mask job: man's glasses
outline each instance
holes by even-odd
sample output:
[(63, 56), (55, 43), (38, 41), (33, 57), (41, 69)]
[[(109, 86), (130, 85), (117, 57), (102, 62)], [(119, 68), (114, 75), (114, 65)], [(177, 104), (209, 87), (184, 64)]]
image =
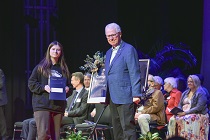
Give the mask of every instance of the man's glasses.
[(106, 38), (110, 38), (113, 37), (111, 38), (117, 37), (118, 33), (114, 33), (116, 34), (106, 35)]

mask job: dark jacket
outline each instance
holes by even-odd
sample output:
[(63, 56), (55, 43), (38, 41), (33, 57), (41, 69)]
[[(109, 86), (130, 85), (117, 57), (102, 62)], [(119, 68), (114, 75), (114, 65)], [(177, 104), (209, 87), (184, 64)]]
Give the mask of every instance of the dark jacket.
[[(66, 106), (66, 100), (49, 100), (49, 93), (44, 90), (45, 85), (48, 85), (48, 77), (44, 77), (42, 74), (37, 71), (38, 67), (37, 65), (33, 70), (31, 75), (28, 80), (28, 86), (31, 92), (33, 93), (32, 100), (33, 111), (49, 111), (59, 113), (64, 113)], [(67, 83), (69, 83), (69, 79), (67, 79)], [(58, 65), (57, 67), (59, 67)], [(68, 84), (67, 86), (69, 86)]]
[(0, 68), (0, 106), (6, 105), (8, 101), (7, 98), (6, 88), (5, 77), (4, 73)]
[(72, 99), (75, 95), (76, 93), (74, 90), (73, 93), (70, 97), (67, 98), (67, 104), (66, 111), (68, 111), (68, 117), (72, 117), (74, 122), (74, 124), (80, 124), (84, 122), (84, 120), (87, 120), (88, 116), (88, 109), (90, 105), (91, 104), (87, 104), (88, 92), (84, 87), (79, 94), (78, 98), (77, 99), (75, 104), (71, 110), (69, 110), (69, 107), (72, 101)]

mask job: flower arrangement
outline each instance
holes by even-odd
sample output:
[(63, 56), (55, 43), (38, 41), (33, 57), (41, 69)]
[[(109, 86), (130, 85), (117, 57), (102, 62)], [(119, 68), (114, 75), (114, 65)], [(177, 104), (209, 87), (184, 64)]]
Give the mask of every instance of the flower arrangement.
[(96, 71), (101, 68), (104, 67), (105, 59), (105, 55), (103, 55), (103, 53), (99, 51), (97, 51), (93, 56), (93, 58), (88, 55), (87, 56), (85, 60), (84, 59), (85, 63), (84, 66), (80, 66), (79, 68), (84, 71), (86, 72), (90, 72), (88, 73), (95, 71)]

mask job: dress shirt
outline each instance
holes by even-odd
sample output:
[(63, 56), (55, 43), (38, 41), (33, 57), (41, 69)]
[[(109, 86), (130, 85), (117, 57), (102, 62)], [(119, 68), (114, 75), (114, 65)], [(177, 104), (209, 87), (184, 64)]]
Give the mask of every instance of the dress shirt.
[(119, 44), (118, 47), (117, 45), (114, 49), (112, 46), (112, 54), (110, 60), (110, 65), (117, 52), (120, 46)]

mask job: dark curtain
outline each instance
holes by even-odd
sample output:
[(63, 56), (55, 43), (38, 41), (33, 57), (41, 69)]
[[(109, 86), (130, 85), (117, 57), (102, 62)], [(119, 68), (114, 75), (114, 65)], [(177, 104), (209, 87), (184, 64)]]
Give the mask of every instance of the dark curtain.
[[(198, 64), (193, 70), (189, 71), (190, 74), (195, 73), (199, 73), (201, 68), (201, 72), (205, 77), (205, 85), (210, 91), (210, 74), (209, 76), (210, 66), (208, 60), (210, 60), (210, 42), (209, 38), (210, 34), (210, 17), (209, 19), (210, 11), (209, 0), (204, 0), (204, 4), (200, 0), (196, 1), (188, 0), (172, 0), (168, 1), (164, 0), (160, 0), (156, 1), (152, 0), (133, 0), (129, 1), (113, 0), (73, 1), (58, 1), (58, 18), (56, 22), (56, 31), (58, 34), (58, 40), (63, 44), (67, 63), (71, 72), (80, 71), (79, 66), (83, 65), (87, 54), (91, 56), (97, 51), (106, 52), (110, 47), (107, 42), (105, 37), (104, 30), (105, 25), (111, 22), (116, 22), (121, 25), (123, 33), (123, 40), (124, 40), (130, 43), (143, 53), (154, 57), (159, 47), (164, 47), (160, 43), (157, 47), (157, 40), (165, 39), (171, 43), (178, 42), (183, 42), (190, 46), (192, 52), (198, 60)], [(15, 121), (21, 121), (32, 116), (32, 110), (31, 106), (26, 106), (26, 101), (31, 100), (26, 94), (28, 89), (27, 84), (27, 75), (30, 71), (27, 71), (27, 61), (26, 40), (24, 12), (24, 1), (16, 0), (6, 0), (0, 9), (0, 39), (1, 43), (0, 60), (0, 67), (4, 72), (6, 76), (8, 98), (9, 100), (6, 110), (6, 116), (9, 135), (12, 135), (13, 129), (13, 125)], [(30, 56), (32, 59), (45, 54), (37, 54), (37, 56)], [(202, 5), (204, 5), (204, 19), (202, 22), (203, 12)], [(39, 42), (34, 42), (34, 44), (39, 45)], [(203, 51), (202, 48), (202, 38), (203, 40)], [(202, 66), (200, 67), (202, 58)], [(201, 26), (204, 20), (203, 27)], [(203, 32), (203, 39), (202, 36), (202, 30)], [(29, 62), (33, 64), (35, 62)]]

